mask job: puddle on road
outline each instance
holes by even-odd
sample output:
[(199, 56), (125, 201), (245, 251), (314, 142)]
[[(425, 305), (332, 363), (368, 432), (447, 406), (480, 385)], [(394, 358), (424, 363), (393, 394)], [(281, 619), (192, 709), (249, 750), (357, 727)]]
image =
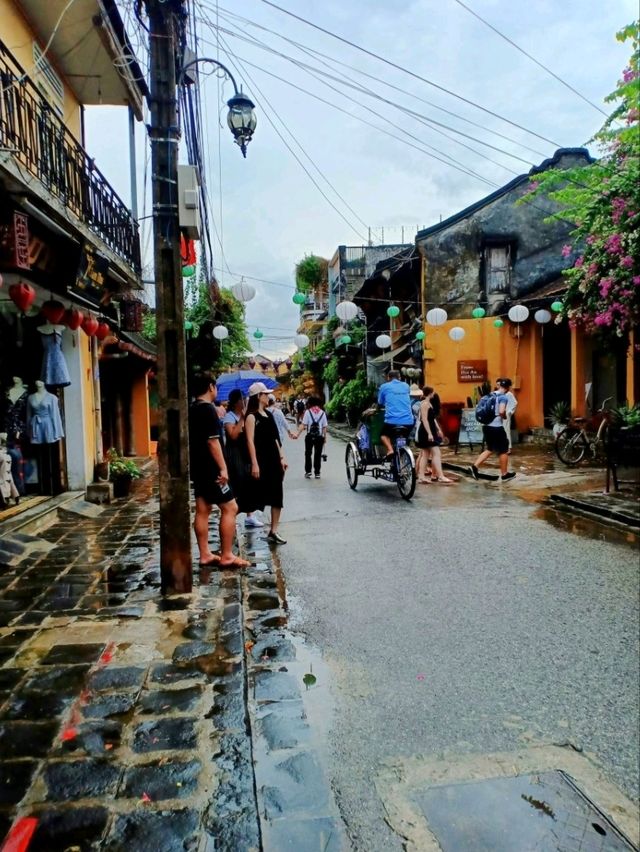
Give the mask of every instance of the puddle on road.
[(614, 527), (607, 523), (602, 523), (593, 519), (574, 515), (560, 509), (547, 506), (542, 506), (533, 513), (533, 517), (543, 520), (560, 530), (578, 535), (585, 538), (636, 547), (640, 541), (640, 534), (629, 530)]

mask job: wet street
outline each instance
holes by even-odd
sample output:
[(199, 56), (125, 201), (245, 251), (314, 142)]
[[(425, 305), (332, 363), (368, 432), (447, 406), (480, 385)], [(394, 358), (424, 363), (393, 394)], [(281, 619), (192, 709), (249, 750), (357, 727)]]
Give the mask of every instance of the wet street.
[(303, 444), (288, 441), (285, 449), (291, 466), (287, 476), (282, 531), (289, 543), (278, 551), (288, 596), (290, 627), (304, 638), (321, 663), (329, 688), (317, 692), (327, 771), (353, 848), (371, 852), (403, 849), (402, 840), (416, 833), (416, 815), (424, 814), (420, 790), (436, 762), (443, 776), (449, 766), (467, 765), (470, 774), (497, 775), (491, 756), (504, 752), (501, 761), (544, 769), (528, 756), (544, 754), (550, 768), (568, 768), (576, 778), (579, 761), (602, 768), (601, 783), (612, 782), (633, 800), (638, 794), (638, 546), (585, 520), (574, 534), (564, 518), (517, 498), (517, 480), (501, 488), (465, 479), (454, 486), (420, 485), (412, 503), (402, 501), (395, 486), (364, 477), (353, 492), (346, 484), (343, 442), (330, 439), (320, 482), (303, 478)]

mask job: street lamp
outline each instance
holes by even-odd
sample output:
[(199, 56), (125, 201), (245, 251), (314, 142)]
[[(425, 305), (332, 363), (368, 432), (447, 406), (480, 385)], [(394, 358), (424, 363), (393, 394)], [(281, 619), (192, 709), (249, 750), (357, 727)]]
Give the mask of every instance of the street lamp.
[(229, 110), (227, 117), (227, 122), (236, 142), (239, 146), (246, 159), (246, 146), (250, 142), (257, 124), (257, 120), (254, 110), (256, 105), (238, 87), (232, 74), (220, 61), (205, 57), (195, 59), (185, 64), (181, 70), (181, 79), (186, 82), (185, 73), (189, 68), (199, 63), (206, 63), (211, 64), (222, 70), (232, 83), (234, 87), (234, 95), (227, 103)]

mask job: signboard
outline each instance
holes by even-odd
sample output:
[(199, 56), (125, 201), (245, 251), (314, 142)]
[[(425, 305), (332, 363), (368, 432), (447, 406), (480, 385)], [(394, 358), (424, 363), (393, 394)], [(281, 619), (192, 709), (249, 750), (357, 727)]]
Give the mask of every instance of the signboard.
[(462, 409), (460, 430), (459, 433), (458, 444), (466, 443), (470, 445), (476, 444), (480, 446), (483, 442), (483, 429), (482, 424), (475, 419), (475, 409)]
[(108, 294), (105, 287), (109, 263), (108, 259), (89, 246), (85, 246), (81, 252), (80, 263), (75, 283), (69, 289), (97, 307), (101, 307)]
[(13, 217), (14, 244), (15, 266), (18, 268), (28, 270), (31, 268), (30, 259), (29, 238), (28, 219), (26, 215), (18, 212), (14, 212)]
[(458, 378), (458, 382), (463, 383), (473, 383), (480, 384), (487, 380), (488, 370), (487, 360), (466, 360), (457, 362)]

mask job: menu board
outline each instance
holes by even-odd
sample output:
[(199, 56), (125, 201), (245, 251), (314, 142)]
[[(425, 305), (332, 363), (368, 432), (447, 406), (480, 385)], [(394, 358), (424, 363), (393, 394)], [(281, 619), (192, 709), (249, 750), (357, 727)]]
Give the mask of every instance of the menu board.
[(475, 409), (462, 409), (461, 422), (458, 441), (458, 444), (481, 445), (484, 439), (483, 434), (483, 429), (482, 424), (477, 421), (475, 417)]
[(488, 367), (487, 360), (466, 360), (457, 362), (458, 380), (461, 383), (475, 383), (480, 384), (487, 380)]

